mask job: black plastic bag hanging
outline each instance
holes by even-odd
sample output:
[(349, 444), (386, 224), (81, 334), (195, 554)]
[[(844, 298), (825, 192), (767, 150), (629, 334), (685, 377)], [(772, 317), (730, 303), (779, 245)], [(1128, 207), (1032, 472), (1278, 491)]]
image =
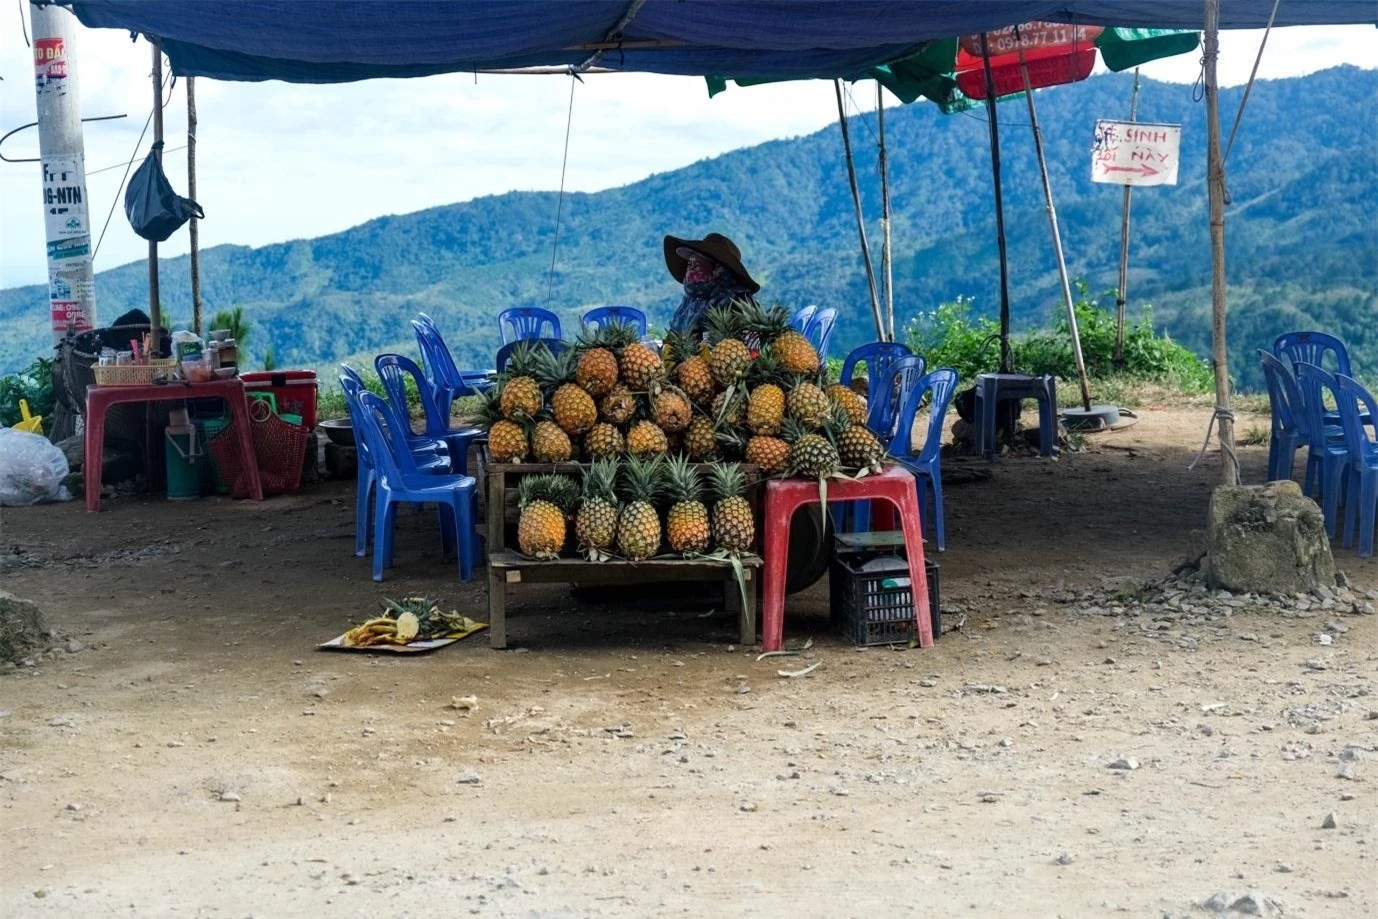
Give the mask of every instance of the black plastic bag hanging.
[(149, 154), (130, 180), (125, 195), (125, 211), (132, 228), (140, 237), (156, 242), (165, 241), (194, 215), (199, 219), (204, 219), (204, 211), (195, 201), (178, 195), (172, 187), (162, 169), (158, 155), (164, 143), (156, 142)]

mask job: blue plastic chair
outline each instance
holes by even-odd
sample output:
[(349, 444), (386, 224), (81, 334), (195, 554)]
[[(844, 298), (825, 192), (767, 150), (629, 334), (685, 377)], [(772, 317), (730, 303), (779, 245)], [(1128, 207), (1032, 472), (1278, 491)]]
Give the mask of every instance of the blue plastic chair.
[(1273, 343), (1273, 354), (1286, 363), (1290, 370), (1300, 363), (1307, 363), (1326, 369), (1326, 355), (1333, 355), (1335, 367), (1331, 372), (1351, 376), (1350, 360), (1345, 343), (1335, 336), (1320, 331), (1297, 331), (1281, 334)]
[(1335, 378), (1339, 412), (1349, 457), (1347, 484), (1345, 547), (1353, 546), (1357, 530), (1360, 557), (1368, 558), (1375, 554), (1375, 526), (1378, 521), (1378, 426), (1372, 441), (1368, 437), (1363, 417), (1378, 418), (1378, 399), (1354, 379), (1338, 373)]
[(925, 373), (927, 362), (920, 356), (911, 354), (890, 360), (885, 374), (871, 388), (868, 398), (867, 426), (885, 443), (892, 438), (898, 412), (904, 406), (904, 397)]
[(836, 308), (817, 309), (812, 316), (803, 332), (818, 353), (821, 360), (826, 360), (838, 312)]
[(1296, 378), (1302, 396), (1305, 419), (1303, 426), (1308, 442), (1308, 461), (1303, 491), (1308, 495), (1315, 496), (1318, 491), (1326, 524), (1327, 534), (1332, 538), (1336, 536), (1338, 511), (1350, 454), (1342, 432), (1338, 440), (1333, 433), (1334, 427), (1327, 424), (1324, 396), (1328, 391), (1338, 406), (1339, 399), (1335, 377), (1316, 365), (1303, 362), (1296, 365)]
[(540, 338), (528, 340), (510, 342), (501, 347), (497, 353), (495, 361), (497, 371), (500, 375), (504, 371), (513, 351), (520, 346), (534, 347), (538, 345), (545, 345), (552, 353), (557, 354), (567, 349), (570, 344), (560, 339), (552, 339)]
[[(621, 322), (635, 327), (640, 337), (644, 338), (647, 333), (647, 318), (645, 312), (636, 307), (621, 305), (614, 305), (593, 308), (584, 313), (582, 319), (583, 325), (587, 327), (601, 328), (614, 322)], [(557, 333), (554, 337), (559, 337), (557, 324)]]
[(538, 307), (514, 307), (503, 311), (499, 316), (500, 333), (505, 344), (520, 340), (549, 338), (558, 339), (563, 337), (559, 317), (552, 311)]
[(808, 326), (812, 319), (818, 308), (816, 305), (807, 305), (796, 311), (791, 318), (791, 325), (797, 330), (802, 333), (806, 333)]
[(1273, 481), (1291, 479), (1296, 451), (1305, 445), (1306, 439), (1303, 427), (1304, 415), (1304, 403), (1293, 374), (1285, 363), (1260, 348), (1257, 352), (1263, 368), (1268, 388), (1271, 412), (1271, 428), (1267, 480)]
[(358, 395), (358, 409), (364, 438), (373, 457), (377, 476), (373, 518), (375, 541), (372, 578), (376, 581), (382, 581), (384, 571), (393, 561), (396, 505), (401, 502), (438, 504), (441, 522), (443, 551), (455, 551), (458, 559), (459, 580), (466, 581), (472, 578), (475, 536), (472, 511), (475, 498), (476, 480), (470, 476), (425, 474), (416, 466), (386, 400), (366, 391)]
[(434, 321), (422, 312), (412, 323), (425, 368), (435, 391), (437, 405), (448, 411), (448, 407), (457, 398), (479, 394), (491, 388), (492, 383), (486, 370), (461, 371), (455, 363), (452, 354)]
[(449, 423), (449, 411), (443, 411), (431, 382), (425, 375), (421, 367), (407, 357), (396, 354), (380, 354), (375, 359), (375, 369), (381, 380), (388, 399), (392, 405), (405, 407), (407, 403), (406, 378), (410, 377), (416, 386), (422, 406), (425, 423), (424, 436), (444, 443), (451, 460), (452, 472), (468, 476), (467, 456), (470, 446), (482, 433), (479, 428), (467, 427), (452, 429)]
[[(907, 392), (887, 451), (915, 476), (923, 523), (932, 520), (938, 552), (945, 551), (944, 507), (940, 467), (941, 445), (945, 419), (959, 380), (957, 371), (940, 367), (923, 376)], [(926, 395), (930, 397), (930, 416), (923, 444), (916, 454), (911, 448), (911, 433), (916, 415)]]
[[(355, 439), (357, 461), (356, 486), (356, 538), (355, 555), (362, 557), (367, 553), (372, 528), (374, 491), (376, 483), (376, 472), (371, 449), (361, 433), (363, 426), (358, 405), (358, 395), (366, 390), (357, 372), (347, 365), (341, 365), (345, 373), (339, 378), (352, 428), (356, 434)], [(450, 470), (448, 454), (424, 453), (414, 458), (418, 470), (430, 474), (447, 474)]]
[(858, 365), (865, 364), (867, 380), (878, 382), (889, 377), (889, 369), (893, 361), (899, 358), (912, 355), (912, 351), (905, 344), (894, 342), (874, 342), (857, 347), (849, 352), (843, 361), (839, 381), (843, 385), (852, 386)]

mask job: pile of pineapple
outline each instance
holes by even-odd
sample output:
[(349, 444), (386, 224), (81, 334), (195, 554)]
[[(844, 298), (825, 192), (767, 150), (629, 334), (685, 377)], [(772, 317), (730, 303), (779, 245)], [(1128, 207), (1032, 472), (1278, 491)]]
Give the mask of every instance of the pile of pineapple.
[[(516, 349), (483, 410), (491, 459), (497, 463), (591, 461), (582, 484), (568, 476), (529, 476), (522, 480), (520, 546), (524, 553), (542, 558), (560, 554), (565, 544), (565, 518), (576, 509), (577, 546), (592, 559), (613, 554), (638, 560), (658, 553), (662, 538), (672, 553), (693, 554), (711, 550), (747, 552), (754, 534), (738, 462), (756, 465), (766, 476), (800, 476), (823, 481), (836, 474), (860, 475), (880, 467), (886, 450), (865, 424), (866, 400), (848, 387), (827, 382), (817, 351), (803, 334), (792, 328), (786, 308), (741, 304), (708, 312), (706, 338), (671, 332), (661, 353), (641, 341), (634, 327), (618, 324), (587, 330), (574, 347), (555, 355), (542, 345)], [(702, 498), (706, 492), (717, 500), (711, 520)], [(691, 463), (712, 463), (705, 482)]]

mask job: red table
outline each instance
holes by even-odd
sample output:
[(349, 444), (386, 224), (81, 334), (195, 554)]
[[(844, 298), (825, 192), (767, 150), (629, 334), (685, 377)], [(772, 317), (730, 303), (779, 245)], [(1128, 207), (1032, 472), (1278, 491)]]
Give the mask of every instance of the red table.
[[(894, 505), (903, 530), (920, 648), (930, 648), (934, 643), (929, 607), (930, 601), (924, 558), (922, 531), (916, 486), (913, 476), (902, 467), (892, 464), (879, 473), (858, 479), (831, 478), (827, 483), (828, 503), (864, 500), (882, 500)], [(818, 481), (803, 479), (778, 479), (767, 482), (764, 510), (764, 572), (762, 586), (762, 651), (777, 651), (782, 649), (785, 590), (790, 522), (798, 506), (819, 503)]]
[(111, 405), (132, 402), (153, 402), (217, 397), (224, 399), (230, 408), (239, 443), (240, 459), (250, 478), (250, 498), (262, 501), (263, 495), (252, 438), (252, 431), (244, 385), (238, 378), (192, 384), (182, 382), (126, 386), (88, 386), (86, 396), (84, 462), (86, 510), (95, 514), (100, 508), (103, 450), (106, 412)]

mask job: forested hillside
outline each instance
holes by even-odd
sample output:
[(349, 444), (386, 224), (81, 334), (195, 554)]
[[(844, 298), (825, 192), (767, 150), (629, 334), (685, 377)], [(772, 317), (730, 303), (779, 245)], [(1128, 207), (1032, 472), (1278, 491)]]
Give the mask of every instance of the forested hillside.
[[(421, 309), (437, 317), (462, 363), (487, 366), (497, 342), (494, 314), (518, 303), (548, 304), (572, 317), (588, 306), (614, 302), (642, 305), (658, 323), (667, 320), (678, 298), (659, 254), (662, 234), (695, 235), (718, 229), (737, 240), (770, 301), (839, 305), (844, 313), (835, 351), (869, 337), (871, 322), (837, 127), (812, 135), (743, 149), (618, 189), (566, 198), (557, 274), (548, 277), (556, 203), (554, 193), (511, 193), (374, 220), (340, 234), (256, 248), (221, 246), (203, 253), (205, 312), (241, 304), (254, 327), (252, 351), (259, 354), (271, 343), (280, 364), (322, 365), (347, 356), (393, 347), (414, 350), (406, 320)], [(1363, 365), (1378, 368), (1378, 146), (1373, 143), (1378, 73), (1345, 66), (1303, 78), (1257, 83), (1229, 162), (1228, 261), (1234, 370), (1243, 384), (1257, 384), (1251, 354), (1282, 330), (1305, 326), (1333, 330), (1346, 337)], [(998, 284), (988, 142), (981, 112), (947, 116), (921, 103), (889, 111), (897, 313), (903, 318), (961, 294), (973, 297), (980, 312), (995, 312)], [(1187, 86), (1146, 82), (1140, 99), (1140, 120), (1183, 124), (1181, 184), (1135, 192), (1130, 308), (1153, 303), (1156, 322), (1203, 354), (1209, 343), (1209, 265), (1204, 174), (1204, 109)], [(1127, 114), (1131, 76), (1106, 75), (1037, 96), (1070, 268), (1097, 292), (1114, 286), (1117, 272), (1120, 189), (1090, 183), (1089, 150), (1094, 119)], [(1043, 324), (1057, 304), (1056, 279), (1024, 103), (1000, 105), (1015, 323), (1019, 328)], [(36, 286), (0, 292), (0, 369), (11, 369), (46, 351), (45, 290)], [(98, 303), (106, 320), (146, 301), (146, 272), (141, 262), (98, 274)], [(872, 117), (853, 126), (868, 213), (878, 214)], [(165, 309), (174, 320), (190, 316), (185, 258), (162, 264)], [(1227, 131), (1242, 92), (1237, 89), (1222, 93)]]

